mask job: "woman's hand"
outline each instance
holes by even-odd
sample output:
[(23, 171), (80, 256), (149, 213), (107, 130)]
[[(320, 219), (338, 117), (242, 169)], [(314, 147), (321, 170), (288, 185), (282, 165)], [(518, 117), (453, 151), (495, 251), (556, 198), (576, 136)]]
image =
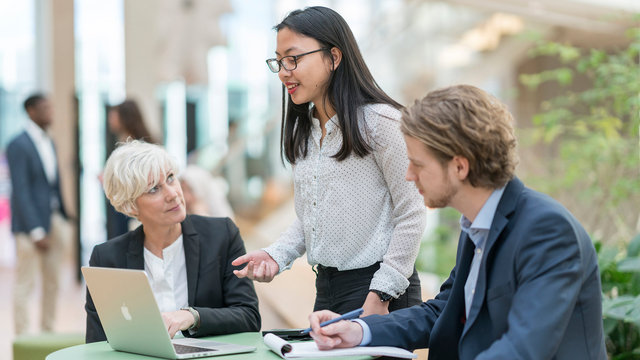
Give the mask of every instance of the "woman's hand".
[(388, 308), (389, 306), (389, 301), (382, 302), (380, 298), (377, 294), (373, 292), (369, 292), (362, 307), (364, 310), (362, 317), (374, 314), (378, 314), (383, 315), (389, 314)]
[(265, 250), (257, 250), (239, 257), (231, 263), (234, 266), (238, 266), (247, 263), (247, 266), (240, 270), (234, 270), (234, 273), (237, 277), (242, 278), (246, 277), (252, 280), (263, 282), (270, 282), (279, 273), (279, 266), (271, 256)]
[(339, 321), (321, 328), (319, 323), (341, 316), (328, 310), (316, 311), (309, 316), (310, 325), (313, 331), (310, 334), (314, 339), (319, 349), (324, 350), (335, 348), (344, 348), (357, 346), (362, 342), (363, 334), (362, 327), (358, 323), (348, 320)]
[(163, 312), (162, 317), (169, 334), (172, 339), (178, 331), (185, 330), (189, 328), (194, 324), (195, 320), (194, 316), (190, 312), (186, 310), (177, 310), (179, 311), (167, 312)]

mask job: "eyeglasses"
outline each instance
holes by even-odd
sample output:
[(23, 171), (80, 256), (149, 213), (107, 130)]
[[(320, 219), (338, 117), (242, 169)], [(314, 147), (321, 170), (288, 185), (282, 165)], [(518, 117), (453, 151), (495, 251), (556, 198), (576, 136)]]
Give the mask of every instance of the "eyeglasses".
[(277, 73), (283, 68), (288, 71), (294, 71), (297, 67), (297, 62), (300, 57), (317, 52), (325, 50), (329, 50), (326, 48), (321, 48), (316, 50), (297, 55), (285, 56), (279, 60), (275, 58), (267, 59), (266, 62), (269, 68), (272, 72)]

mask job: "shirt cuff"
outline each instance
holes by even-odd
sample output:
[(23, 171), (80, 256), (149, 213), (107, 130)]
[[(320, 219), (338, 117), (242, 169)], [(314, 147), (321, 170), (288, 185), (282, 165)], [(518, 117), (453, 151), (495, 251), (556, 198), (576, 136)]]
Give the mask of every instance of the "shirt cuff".
[(282, 252), (278, 251), (277, 245), (272, 245), (261, 249), (271, 256), (278, 265), (279, 269), (278, 274), (282, 273), (282, 272), (291, 268), (293, 263), (293, 260), (287, 264), (286, 261), (285, 256)]
[[(369, 290), (378, 290), (388, 294), (396, 299), (403, 295), (410, 284), (408, 279), (395, 269), (383, 262), (380, 265), (380, 269), (375, 272), (370, 284)], [(411, 270), (413, 272), (413, 264)]]
[(371, 343), (371, 332), (369, 327), (368, 324), (360, 319), (353, 319), (355, 320), (350, 320), (357, 323), (361, 326), (363, 331), (363, 335), (362, 340), (359, 346), (366, 346)]
[(30, 231), (29, 235), (31, 239), (33, 242), (37, 242), (41, 240), (46, 236), (46, 232), (43, 227), (37, 227)]

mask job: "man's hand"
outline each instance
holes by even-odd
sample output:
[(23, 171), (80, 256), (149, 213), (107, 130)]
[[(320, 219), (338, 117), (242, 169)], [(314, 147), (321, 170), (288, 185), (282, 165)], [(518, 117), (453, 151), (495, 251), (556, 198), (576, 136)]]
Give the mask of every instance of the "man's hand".
[(194, 324), (195, 320), (194, 316), (190, 312), (186, 310), (177, 310), (179, 311), (167, 312), (163, 312), (162, 317), (169, 334), (172, 339), (177, 332), (182, 330), (186, 330)]
[(279, 273), (279, 266), (271, 256), (263, 250), (257, 250), (239, 257), (231, 263), (234, 266), (238, 266), (247, 263), (247, 266), (240, 270), (234, 270), (234, 273), (237, 277), (242, 278), (246, 277), (252, 280), (263, 282), (270, 282)]
[(378, 314), (383, 315), (389, 314), (388, 308), (389, 306), (389, 301), (382, 302), (380, 298), (377, 294), (373, 292), (369, 292), (362, 307), (364, 310), (362, 317), (374, 314)]
[(41, 251), (45, 252), (44, 251), (48, 250), (49, 246), (50, 246), (51, 240), (49, 235), (45, 235), (44, 237), (39, 240), (35, 241), (34, 242), (35, 247), (36, 245), (37, 250)]
[(316, 311), (309, 316), (310, 325), (313, 331), (310, 334), (314, 339), (317, 345), (320, 350), (326, 350), (334, 348), (345, 348), (357, 346), (362, 342), (363, 332), (361, 325), (355, 322), (348, 320), (339, 321), (321, 328), (319, 323), (341, 316), (328, 310)]

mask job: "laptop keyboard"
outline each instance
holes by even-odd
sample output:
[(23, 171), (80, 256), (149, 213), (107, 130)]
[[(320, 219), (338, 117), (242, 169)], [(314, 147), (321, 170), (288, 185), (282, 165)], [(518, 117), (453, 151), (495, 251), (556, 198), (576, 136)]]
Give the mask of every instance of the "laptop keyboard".
[(209, 348), (205, 348), (194, 346), (185, 345), (177, 344), (173, 344), (175, 350), (177, 354), (189, 354), (193, 353), (206, 352), (217, 351), (217, 349)]

